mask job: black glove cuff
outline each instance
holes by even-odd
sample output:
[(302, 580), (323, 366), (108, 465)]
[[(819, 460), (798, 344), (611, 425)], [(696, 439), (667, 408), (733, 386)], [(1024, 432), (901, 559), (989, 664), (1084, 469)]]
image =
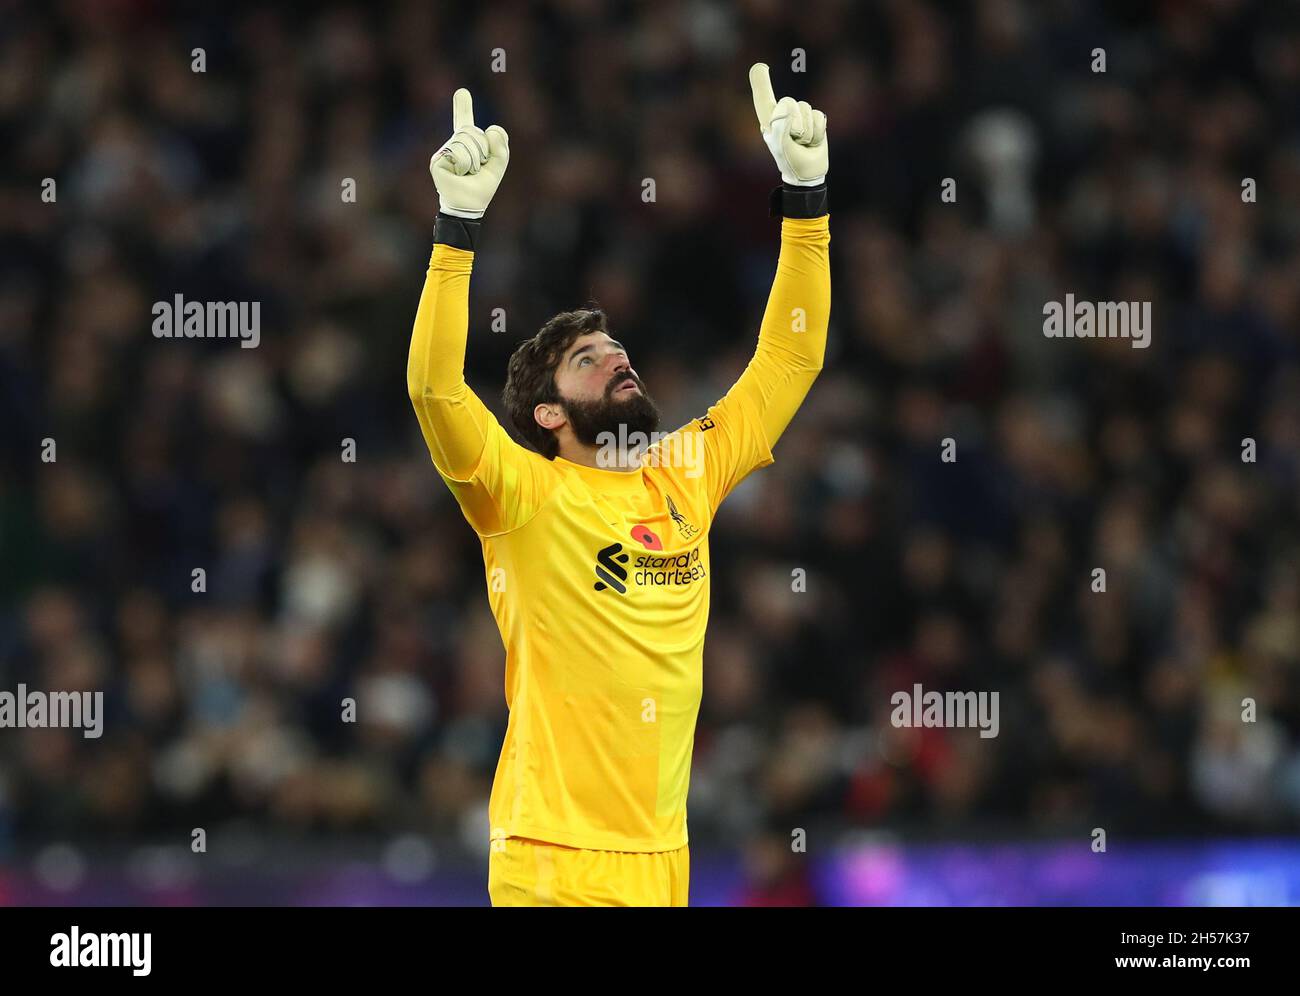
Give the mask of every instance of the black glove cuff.
[(463, 218), (438, 212), (435, 220), (434, 243), (442, 243), (461, 250), (475, 251), (482, 223), (481, 220)]
[(813, 187), (792, 185), (783, 183), (771, 192), (769, 207), (771, 217), (799, 218), (815, 218), (828, 214), (827, 184), (825, 182)]

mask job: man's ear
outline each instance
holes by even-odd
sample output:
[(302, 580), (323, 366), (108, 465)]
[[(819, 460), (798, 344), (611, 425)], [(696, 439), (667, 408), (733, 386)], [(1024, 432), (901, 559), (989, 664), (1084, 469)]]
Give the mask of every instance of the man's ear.
[(561, 427), (567, 423), (567, 416), (560, 404), (550, 403), (537, 404), (534, 410), (535, 421), (545, 429), (553, 431)]

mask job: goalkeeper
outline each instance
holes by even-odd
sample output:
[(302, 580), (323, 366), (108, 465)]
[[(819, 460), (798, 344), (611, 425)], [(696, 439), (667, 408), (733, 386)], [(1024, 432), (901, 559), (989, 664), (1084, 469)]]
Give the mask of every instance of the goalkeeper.
[(466, 89), (453, 95), (454, 134), (429, 163), (440, 199), (430, 263), (412, 331), (407, 387), (434, 465), (481, 541), (489, 599), (504, 645), (508, 725), (490, 796), (489, 894), (493, 905), (687, 905), (689, 868), (686, 804), (695, 727), (700, 700), (710, 581), (709, 527), (720, 504), (748, 473), (773, 462), (772, 449), (801, 404), (823, 364), (830, 303), (826, 115), (788, 97), (776, 101), (765, 64), (754, 65), (749, 77), (761, 133), (780, 170), (782, 184), (771, 194), (770, 213), (782, 217), (780, 255), (753, 357), (730, 391), (705, 413), (647, 449), (610, 447), (609, 442), (653, 438), (660, 416), (624, 345), (612, 336), (599, 309), (559, 313), (516, 349), (509, 361), (503, 406), (526, 447), (514, 441), (464, 381), (469, 284), (484, 215), (510, 161), (508, 136), (501, 127), (477, 128)]

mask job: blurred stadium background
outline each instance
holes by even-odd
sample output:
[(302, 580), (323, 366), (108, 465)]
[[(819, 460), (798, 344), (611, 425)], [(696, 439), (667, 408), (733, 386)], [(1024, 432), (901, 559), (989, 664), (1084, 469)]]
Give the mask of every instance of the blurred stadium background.
[[(827, 368), (767, 468), (734, 493), (714, 527), (713, 605), (689, 809), (693, 903), (1300, 903), (1300, 6), (1231, 0), (890, 2), (390, 3), (276, 12), (261, 5), (74, 1), (0, 7), (0, 687), (103, 690), (108, 718), (102, 740), (71, 731), (0, 730), (0, 903), (486, 903), (486, 801), (505, 723), (501, 644), (488, 610), (479, 547), (428, 460), (402, 382), (437, 203), (426, 162), (449, 132), (452, 89), (470, 86), (480, 120), (510, 130), (512, 167), (488, 215), (473, 284), (469, 381), (495, 406), (511, 348), (553, 313), (596, 299), (674, 426), (718, 399), (750, 356), (775, 263), (779, 229), (765, 211), (774, 168), (757, 132), (745, 74), (751, 61), (771, 62), (776, 85), (828, 113), (835, 297)], [(1153, 301), (1152, 346), (1044, 338), (1042, 305), (1064, 297)], [(1001, 693), (1001, 734), (892, 728), (888, 697), (911, 686)], [(188, 299), (261, 301), (262, 344), (153, 338), (150, 306), (180, 293)], [(346, 696), (361, 703), (359, 723), (339, 721)], [(945, 436), (959, 441), (956, 464), (937, 459)], [(808, 854), (791, 853), (792, 828), (807, 830)], [(808, 570), (807, 593), (790, 593), (793, 568)], [(1088, 589), (1097, 566), (1109, 572), (1105, 595)], [(42, 439), (57, 440), (57, 463), (40, 462)], [(505, 308), (507, 332), (490, 331), (490, 309)], [(1107, 854), (1089, 849), (1095, 827), (1108, 831)], [(190, 853), (195, 827), (207, 831), (207, 854)], [(207, 593), (190, 591), (193, 568), (207, 570)], [(1258, 722), (1241, 722), (1244, 697), (1258, 701)], [(1258, 462), (1242, 462), (1242, 438), (1257, 440)], [(641, 202), (643, 178), (656, 178), (658, 201)]]

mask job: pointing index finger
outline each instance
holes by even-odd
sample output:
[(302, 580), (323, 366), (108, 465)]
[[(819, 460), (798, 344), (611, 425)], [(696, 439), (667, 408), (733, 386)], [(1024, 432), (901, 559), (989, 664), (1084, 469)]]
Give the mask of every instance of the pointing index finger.
[(761, 127), (766, 132), (773, 111), (776, 105), (776, 100), (770, 78), (768, 65), (760, 62), (752, 65), (749, 74), (755, 110)]
[(453, 95), (453, 131), (458, 131), (466, 127), (472, 127), (474, 123), (472, 99), (470, 92), (465, 88), (458, 88)]

